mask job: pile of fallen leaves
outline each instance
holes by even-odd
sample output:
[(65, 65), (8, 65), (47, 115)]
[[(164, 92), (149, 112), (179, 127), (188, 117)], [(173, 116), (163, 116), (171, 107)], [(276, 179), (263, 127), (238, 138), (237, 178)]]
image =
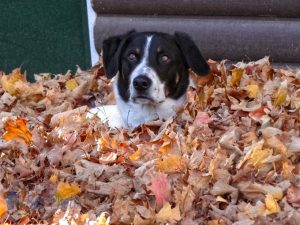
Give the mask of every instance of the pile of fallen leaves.
[(0, 75), (1, 82), (0, 91), (0, 152), (0, 214), (2, 223), (11, 224), (47, 223), (62, 224), (132, 224), (139, 225), (154, 224), (211, 225), (298, 224), (300, 220), (300, 114), (300, 70), (282, 69), (272, 69), (267, 57), (257, 62), (225, 66), (225, 62), (208, 61), (212, 71), (209, 76), (200, 78), (192, 74), (197, 87), (188, 89), (188, 103), (176, 118), (165, 121), (155, 121), (129, 131), (112, 129), (95, 117), (91, 119), (85, 118), (89, 108), (103, 104), (113, 104), (113, 96), (110, 81), (106, 79), (101, 65), (89, 71), (78, 70), (74, 77), (69, 73), (52, 77), (48, 74), (36, 75), (36, 83), (28, 83), (18, 69), (7, 75)]

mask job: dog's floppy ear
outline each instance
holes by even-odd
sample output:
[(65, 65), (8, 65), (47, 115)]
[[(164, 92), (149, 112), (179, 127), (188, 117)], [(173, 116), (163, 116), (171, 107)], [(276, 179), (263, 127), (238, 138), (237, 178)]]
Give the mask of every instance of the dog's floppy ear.
[(136, 31), (132, 30), (122, 35), (109, 37), (109, 38), (104, 40), (102, 45), (103, 57), (103, 64), (107, 77), (110, 79), (116, 75), (119, 69), (121, 51), (124, 44), (130, 35)]
[(174, 36), (176, 41), (179, 46), (181, 51), (182, 51), (184, 57), (187, 64), (196, 74), (201, 75), (206, 75), (210, 72), (210, 68), (206, 61), (201, 54), (198, 48), (194, 42), (188, 34), (181, 32), (175, 32)]

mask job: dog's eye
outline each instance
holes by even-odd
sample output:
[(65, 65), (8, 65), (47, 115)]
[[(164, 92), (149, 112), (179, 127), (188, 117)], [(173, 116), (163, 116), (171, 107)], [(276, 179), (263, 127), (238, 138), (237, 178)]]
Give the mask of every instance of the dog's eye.
[(163, 55), (161, 56), (160, 56), (159, 60), (160, 62), (165, 64), (170, 62), (171, 61), (169, 57), (167, 55)]
[(128, 56), (128, 58), (129, 60), (134, 62), (137, 61), (137, 55), (134, 53), (130, 53)]

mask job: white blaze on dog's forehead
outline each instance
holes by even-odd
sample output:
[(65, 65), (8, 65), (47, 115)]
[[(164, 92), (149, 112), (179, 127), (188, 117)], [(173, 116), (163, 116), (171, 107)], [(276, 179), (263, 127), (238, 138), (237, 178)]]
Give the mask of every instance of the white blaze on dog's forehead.
[(148, 71), (146, 71), (148, 67), (149, 61), (149, 56), (151, 41), (153, 36), (147, 36), (146, 38), (146, 42), (144, 50), (142, 59), (138, 65), (136, 67), (132, 73), (131, 80), (131, 81), (136, 77), (142, 74), (147, 74)]
[(149, 97), (153, 99), (156, 103), (161, 102), (165, 100), (164, 85), (160, 80), (158, 75), (154, 68), (152, 68), (149, 64), (149, 60), (151, 52), (151, 43), (153, 39), (153, 38), (152, 34), (151, 36), (146, 36), (146, 40), (142, 58), (140, 62), (133, 71), (130, 77), (130, 94), (132, 98), (136, 93), (136, 91), (133, 85), (133, 80), (137, 77), (141, 75), (147, 76), (152, 82), (151, 86), (148, 91), (148, 93)]
[(148, 64), (149, 58), (149, 54), (151, 42), (153, 36), (147, 36), (145, 49), (144, 51), (144, 55), (143, 60), (145, 60), (146, 64)]

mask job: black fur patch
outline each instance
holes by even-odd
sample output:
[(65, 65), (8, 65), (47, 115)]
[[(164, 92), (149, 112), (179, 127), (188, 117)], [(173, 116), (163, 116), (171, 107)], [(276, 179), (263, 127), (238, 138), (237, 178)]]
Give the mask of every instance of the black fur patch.
[(209, 67), (195, 44), (187, 34), (183, 33), (177, 33), (173, 36), (168, 34), (156, 32), (129, 32), (124, 35), (112, 37), (103, 42), (103, 57), (104, 67), (108, 77), (111, 78), (119, 72), (118, 84), (117, 85), (120, 95), (124, 101), (128, 101), (130, 96), (129, 89), (130, 75), (143, 58), (145, 46), (147, 41), (147, 37), (152, 36), (152, 38), (149, 50), (149, 59), (148, 66), (155, 70), (158, 75), (161, 82), (165, 83), (165, 89), (166, 97), (174, 99), (180, 98), (186, 91), (189, 83), (188, 70), (190, 68), (199, 75), (204, 75), (209, 73)]

